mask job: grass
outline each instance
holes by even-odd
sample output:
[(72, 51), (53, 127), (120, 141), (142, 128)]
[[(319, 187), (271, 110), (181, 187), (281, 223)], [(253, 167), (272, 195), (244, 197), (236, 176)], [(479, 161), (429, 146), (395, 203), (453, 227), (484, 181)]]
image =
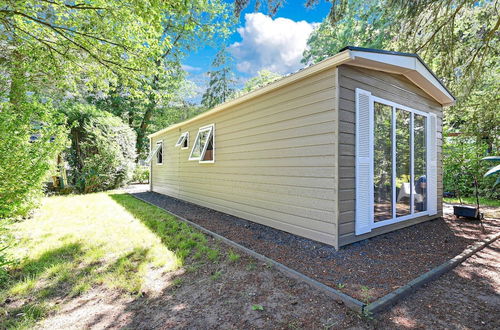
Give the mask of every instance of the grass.
[(19, 243), (9, 249), (8, 253), (19, 259), (19, 263), (11, 266), (7, 280), (0, 289), (0, 302), (9, 299), (16, 303), (0, 306), (0, 328), (14, 329), (30, 327), (56, 309), (58, 300), (78, 296), (98, 286), (125, 294), (140, 295), (145, 285), (145, 279), (150, 271), (159, 269), (163, 272), (173, 271), (183, 266), (187, 258), (217, 260), (220, 251), (209, 247), (205, 235), (181, 222), (160, 209), (140, 201), (124, 193), (113, 192), (83, 195), (63, 196), (45, 198), (42, 206), (31, 219), (12, 224), (9, 228)]
[(229, 262), (236, 262), (240, 260), (241, 256), (232, 250), (230, 250), (227, 257), (228, 257)]
[[(488, 199), (479, 197), (480, 202), (480, 206), (499, 207), (500, 207), (500, 200)], [(464, 197), (466, 198), (462, 198), (462, 202), (465, 204), (476, 205), (476, 198), (474, 197)], [(444, 202), (448, 203), (457, 204), (459, 203), (459, 199), (457, 198), (444, 198)]]

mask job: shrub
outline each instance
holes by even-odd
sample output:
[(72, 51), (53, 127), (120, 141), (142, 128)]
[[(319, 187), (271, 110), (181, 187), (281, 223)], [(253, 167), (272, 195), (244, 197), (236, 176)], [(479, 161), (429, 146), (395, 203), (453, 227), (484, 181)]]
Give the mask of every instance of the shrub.
[(42, 103), (35, 100), (28, 100), (15, 105), (0, 101), (0, 218), (26, 216), (37, 203), (43, 192), (43, 184), (49, 171), (55, 164), (55, 157), (61, 150), (66, 142), (65, 135), (64, 118), (48, 103)]
[(488, 170), (489, 163), (480, 160), (488, 154), (488, 145), (483, 141), (477, 141), (476, 139), (464, 136), (457, 137), (447, 137), (444, 142), (443, 149), (443, 183), (445, 192), (453, 192), (458, 198), (465, 197), (473, 197), (475, 192), (474, 180), (477, 180), (480, 196), (486, 197), (494, 199), (500, 197), (499, 192), (491, 189), (496, 179), (492, 177), (483, 177), (484, 173)]
[(135, 154), (136, 133), (119, 118), (108, 113), (101, 111), (90, 105), (77, 104), (69, 106), (65, 109), (71, 128), (70, 135), (71, 147), (67, 154), (69, 163), (71, 167), (71, 180), (77, 190), (86, 193), (114, 189), (130, 181), (135, 167)]
[(150, 167), (146, 166), (137, 165), (135, 168), (132, 179), (132, 182), (141, 183), (147, 183), (149, 180), (149, 168)]

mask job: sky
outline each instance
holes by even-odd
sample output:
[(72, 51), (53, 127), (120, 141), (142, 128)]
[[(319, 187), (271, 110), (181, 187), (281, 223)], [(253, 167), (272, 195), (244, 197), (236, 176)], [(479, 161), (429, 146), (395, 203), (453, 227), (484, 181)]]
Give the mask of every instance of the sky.
[[(304, 8), (305, 0), (290, 0), (272, 17), (262, 12), (254, 12), (253, 3), (243, 12), (234, 32), (228, 39), (227, 46), (234, 59), (235, 74), (241, 85), (248, 79), (256, 75), (259, 70), (265, 69), (282, 74), (286, 74), (297, 71), (303, 66), (300, 62), (308, 38), (314, 27), (324, 19), (330, 10), (330, 4), (323, 0), (313, 8)], [(198, 103), (207, 83), (206, 72), (210, 70), (210, 65), (218, 49), (209, 47), (204, 47), (192, 53), (183, 61), (183, 69), (188, 72), (188, 79), (196, 84), (197, 95), (191, 98), (192, 102)]]

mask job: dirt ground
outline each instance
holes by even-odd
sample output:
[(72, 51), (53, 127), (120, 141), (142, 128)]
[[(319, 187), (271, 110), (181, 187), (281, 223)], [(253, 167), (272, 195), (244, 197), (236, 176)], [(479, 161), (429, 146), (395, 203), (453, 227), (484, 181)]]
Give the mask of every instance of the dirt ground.
[[(76, 298), (62, 298), (58, 303), (59, 309), (36, 326), (40, 329), (114, 329), (118, 328), (143, 329), (323, 329), (411, 329), (417, 328), (434, 329), (500, 329), (500, 239), (470, 258), (453, 270), (414, 293), (386, 312), (375, 316), (361, 316), (304, 283), (287, 277), (276, 269), (244, 254), (237, 260), (229, 258), (230, 248), (211, 238), (210, 244), (218, 247), (222, 255), (219, 262), (196, 263), (188, 261), (183, 268), (175, 272), (160, 274), (148, 274), (147, 284), (140, 296), (133, 296), (98, 287)], [(465, 227), (463, 233), (468, 239), (474, 232)]]
[(500, 230), (500, 222), (487, 218), (483, 222), (461, 219), (454, 219), (450, 216), (429, 221), (385, 234), (342, 247), (337, 251), (331, 246), (314, 241), (197, 205), (154, 192), (136, 192), (132, 195), (169, 211), (302, 273), (326, 285), (341, 291), (365, 303), (372, 302), (402, 286), (415, 278), (459, 254), (476, 240), (484, 238)]
[[(276, 270), (249, 257), (243, 257), (238, 261), (204, 265), (197, 269), (184, 269), (173, 274), (164, 274), (160, 279), (151, 283), (142, 297), (121, 296), (117, 293), (96, 289), (76, 299), (61, 302), (59, 311), (40, 325), (40, 329), (78, 329), (87, 328), (100, 329), (119, 328), (142, 329), (166, 329), (170, 328), (199, 329), (221, 328), (226, 329), (381, 329), (396, 328), (459, 329), (498, 329), (500, 325), (498, 318), (500, 307), (500, 240), (491, 245), (450, 272), (400, 302), (390, 310), (373, 318), (358, 315), (305, 284), (288, 278)], [(253, 310), (254, 305), (262, 305), (263, 311)]]

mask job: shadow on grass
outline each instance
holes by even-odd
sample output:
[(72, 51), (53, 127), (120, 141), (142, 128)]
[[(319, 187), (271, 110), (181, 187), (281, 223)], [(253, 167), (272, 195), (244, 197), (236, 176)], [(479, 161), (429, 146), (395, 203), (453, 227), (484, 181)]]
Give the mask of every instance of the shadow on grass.
[(22, 262), (9, 272), (10, 277), (6, 284), (1, 288), (0, 295), (3, 304), (0, 305), (0, 329), (28, 328), (47, 316), (62, 300), (71, 299), (85, 292), (94, 286), (105, 283), (117, 284), (116, 287), (126, 292), (138, 295), (143, 279), (140, 270), (148, 261), (146, 257), (150, 249), (138, 248), (108, 264), (99, 260), (89, 260), (88, 254), (98, 247), (79, 242), (71, 242), (43, 253), (38, 258)]
[(141, 201), (125, 193), (113, 193), (109, 195), (113, 200), (123, 207), (132, 215), (141, 222), (160, 238), (161, 241), (169, 250), (174, 252), (179, 261), (181, 267), (187, 257), (191, 257), (195, 260), (199, 260), (205, 257), (211, 261), (217, 260), (219, 256), (219, 251), (208, 246), (206, 236), (202, 233), (177, 219), (163, 210)]

